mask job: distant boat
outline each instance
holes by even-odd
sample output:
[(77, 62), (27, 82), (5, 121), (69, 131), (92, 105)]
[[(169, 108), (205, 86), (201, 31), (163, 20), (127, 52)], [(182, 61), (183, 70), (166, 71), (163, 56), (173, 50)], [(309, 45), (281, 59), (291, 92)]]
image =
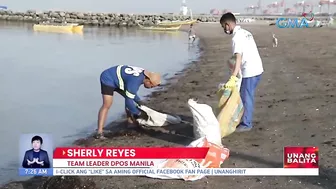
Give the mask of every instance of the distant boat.
[(164, 31), (176, 31), (180, 29), (182, 25), (180, 25), (172, 27), (156, 26), (144, 26), (138, 23), (139, 27), (144, 30), (149, 30)]
[(83, 25), (75, 24), (62, 24), (58, 25), (54, 24), (34, 24), (33, 29), (35, 30), (33, 31), (51, 32), (69, 33), (81, 33), (83, 30)]
[(1, 6), (0, 4), (0, 9), (7, 9), (7, 6)]
[(184, 21), (179, 21), (163, 22), (162, 22), (157, 25), (164, 26), (175, 26), (184, 25), (188, 25), (193, 24), (197, 22), (197, 20), (188, 20)]

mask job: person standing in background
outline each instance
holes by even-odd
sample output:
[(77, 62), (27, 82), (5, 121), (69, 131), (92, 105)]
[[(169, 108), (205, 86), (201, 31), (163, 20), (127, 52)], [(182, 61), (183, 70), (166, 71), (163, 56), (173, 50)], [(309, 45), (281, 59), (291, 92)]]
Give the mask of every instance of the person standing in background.
[(193, 44), (194, 40), (195, 42), (196, 37), (196, 33), (193, 27), (193, 23), (192, 25), (191, 23), (190, 28), (188, 32), (189, 43), (191, 40)]
[(252, 123), (253, 119), (254, 105), (254, 97), (257, 86), (259, 82), (264, 71), (262, 61), (258, 50), (252, 34), (248, 31), (242, 28), (236, 24), (236, 20), (235, 16), (231, 13), (226, 13), (220, 18), (220, 23), (225, 33), (232, 36), (232, 50), (236, 60), (236, 63), (233, 69), (232, 75), (225, 85), (226, 88), (232, 88), (236, 86), (236, 82), (240, 79), (236, 77), (239, 73), (240, 70), (242, 74), (242, 81), (240, 90), (240, 94), (244, 107), (244, 114), (241, 121), (240, 125), (237, 127), (236, 132), (250, 131), (253, 127)]

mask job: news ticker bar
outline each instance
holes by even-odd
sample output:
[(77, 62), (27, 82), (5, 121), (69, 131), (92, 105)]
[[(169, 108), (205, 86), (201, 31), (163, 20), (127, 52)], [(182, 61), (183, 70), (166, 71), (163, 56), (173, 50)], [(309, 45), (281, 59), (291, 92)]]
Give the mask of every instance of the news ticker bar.
[(31, 169), (19, 168), (19, 176), (135, 176), (158, 175), (195, 175), (218, 176), (283, 176), (319, 176), (319, 168), (209, 168), (187, 169), (162, 169), (140, 168), (63, 168), (41, 169)]
[(138, 168), (140, 167), (147, 168), (156, 166), (159, 163), (166, 160), (167, 159), (53, 159), (53, 168), (65, 168), (63, 167), (72, 168), (81, 168), (85, 167), (87, 168), (91, 167), (96, 168), (102, 167), (102, 168), (110, 167), (123, 168), (121, 167), (127, 168), (134, 167)]

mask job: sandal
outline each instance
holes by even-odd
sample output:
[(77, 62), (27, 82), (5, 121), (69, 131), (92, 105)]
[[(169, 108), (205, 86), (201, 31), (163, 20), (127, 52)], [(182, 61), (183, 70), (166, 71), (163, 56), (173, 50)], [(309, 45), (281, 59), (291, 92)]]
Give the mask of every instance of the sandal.
[(104, 137), (103, 133), (99, 133), (95, 134), (94, 138), (97, 139), (106, 139), (106, 137)]

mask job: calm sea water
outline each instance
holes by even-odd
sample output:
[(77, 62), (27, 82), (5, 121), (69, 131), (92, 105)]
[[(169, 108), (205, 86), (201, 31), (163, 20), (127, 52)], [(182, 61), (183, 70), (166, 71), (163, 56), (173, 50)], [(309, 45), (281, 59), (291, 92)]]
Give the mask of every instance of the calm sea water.
[[(0, 121), (1, 125), (0, 130), (0, 158), (0, 182), (4, 183), (11, 179), (17, 179), (17, 168), (20, 162), (16, 152), (18, 148), (20, 133), (51, 133), (56, 145), (67, 145), (76, 138), (86, 135), (95, 130), (98, 109), (101, 104), (101, 99), (99, 77), (103, 70), (114, 65), (125, 64), (137, 66), (161, 73), (166, 77), (170, 77), (175, 72), (182, 69), (185, 64), (197, 58), (197, 47), (188, 47), (187, 34), (180, 32), (172, 32), (172, 33), (143, 31), (134, 29), (92, 28), (85, 28), (84, 35), (74, 34), (37, 33), (32, 31), (30, 24), (11, 24), (0, 22)], [(117, 94), (112, 109), (109, 114), (110, 121), (119, 117), (125, 101)], [(146, 95), (149, 91), (141, 88), (140, 95)]]

